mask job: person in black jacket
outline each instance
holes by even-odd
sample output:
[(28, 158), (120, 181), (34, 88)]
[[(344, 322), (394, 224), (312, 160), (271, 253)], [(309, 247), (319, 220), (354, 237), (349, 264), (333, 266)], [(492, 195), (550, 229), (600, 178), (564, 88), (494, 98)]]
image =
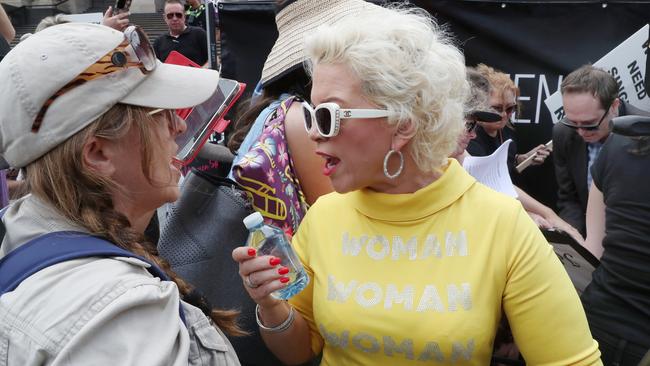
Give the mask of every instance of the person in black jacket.
[(491, 90), (489, 101), (491, 106), (501, 117), (501, 121), (489, 123), (480, 122), (476, 132), (476, 137), (468, 146), (467, 151), (473, 156), (487, 156), (493, 154), (506, 140), (511, 140), (508, 150), (508, 168), (511, 176), (516, 184), (518, 173), (516, 166), (532, 156), (531, 165), (542, 165), (550, 152), (545, 146), (541, 144), (525, 153), (518, 153), (516, 136), (514, 127), (511, 121), (518, 109), (519, 89), (507, 74), (484, 64), (478, 64), (475, 69), (489, 81)]
[(566, 76), (561, 85), (561, 90), (565, 116), (553, 129), (554, 162), (556, 178), (558, 185), (558, 199), (557, 204), (560, 217), (570, 223), (584, 235), (588, 192), (592, 179), (588, 169), (596, 159), (603, 144), (609, 135), (611, 119), (621, 114), (621, 102), (618, 98), (618, 85), (612, 76), (605, 71), (590, 65), (585, 65)]
[(165, 4), (163, 17), (169, 29), (169, 33), (160, 35), (155, 41), (153, 46), (157, 57), (164, 63), (171, 51), (176, 51), (198, 64), (203, 66), (208, 60), (208, 48), (206, 32), (202, 28), (185, 25), (185, 11), (180, 0), (167, 0)]

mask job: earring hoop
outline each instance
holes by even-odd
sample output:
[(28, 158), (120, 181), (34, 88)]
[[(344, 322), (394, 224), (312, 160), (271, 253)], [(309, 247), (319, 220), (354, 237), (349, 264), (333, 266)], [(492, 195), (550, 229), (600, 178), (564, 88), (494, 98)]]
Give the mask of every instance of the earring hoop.
[[(403, 169), (404, 165), (404, 161), (403, 154), (401, 151), (397, 151), (393, 149), (389, 150), (385, 156), (383, 163), (383, 172), (386, 177), (390, 179), (394, 179), (398, 177), (401, 173)], [(393, 154), (398, 154), (400, 160), (400, 164), (398, 169), (395, 173), (391, 174), (388, 171), (388, 162), (390, 158)]]

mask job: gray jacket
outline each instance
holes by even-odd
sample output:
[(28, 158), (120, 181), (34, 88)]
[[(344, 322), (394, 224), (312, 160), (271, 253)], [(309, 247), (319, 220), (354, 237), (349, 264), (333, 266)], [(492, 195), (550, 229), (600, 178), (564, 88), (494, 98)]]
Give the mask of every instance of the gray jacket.
[[(179, 293), (175, 284), (154, 277), (145, 270), (148, 264), (137, 259), (116, 257), (112, 258), (86, 258), (67, 261), (45, 268), (22, 282), (15, 290), (0, 297), (0, 366), (11, 365), (239, 365), (239, 361), (226, 337), (199, 309), (186, 303), (182, 303), (186, 318), (187, 328), (178, 315)], [(27, 241), (49, 232), (66, 230), (87, 231), (73, 225), (47, 204), (30, 195), (12, 204), (3, 217), (7, 232), (0, 248), (0, 259)]]

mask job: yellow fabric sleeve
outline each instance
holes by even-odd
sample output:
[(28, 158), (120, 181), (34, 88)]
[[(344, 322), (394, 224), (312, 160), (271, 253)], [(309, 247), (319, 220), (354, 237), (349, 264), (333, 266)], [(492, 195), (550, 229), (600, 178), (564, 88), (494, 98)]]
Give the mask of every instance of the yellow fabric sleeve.
[[(513, 232), (510, 238), (519, 238), (519, 245), (511, 246), (506, 253), (508, 266), (506, 285), (503, 297), (503, 307), (510, 324), (516, 343), (529, 365), (601, 365), (597, 342), (591, 338), (585, 314), (575, 289), (564, 269), (553, 250), (522, 208), (513, 217)], [(584, 350), (576, 355), (576, 349)]]

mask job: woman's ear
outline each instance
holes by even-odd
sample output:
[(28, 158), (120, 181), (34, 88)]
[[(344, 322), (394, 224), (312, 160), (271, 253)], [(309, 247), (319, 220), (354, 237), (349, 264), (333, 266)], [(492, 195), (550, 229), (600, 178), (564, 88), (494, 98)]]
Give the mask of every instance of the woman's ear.
[(415, 136), (417, 130), (415, 125), (410, 119), (405, 121), (401, 121), (398, 125), (392, 140), (391, 149), (398, 151), (402, 149), (405, 145), (409, 143), (411, 139)]
[(93, 136), (85, 144), (82, 151), (83, 164), (91, 170), (103, 176), (111, 176), (115, 171), (115, 166), (113, 161), (111, 158), (112, 154), (111, 154), (113, 142)]

